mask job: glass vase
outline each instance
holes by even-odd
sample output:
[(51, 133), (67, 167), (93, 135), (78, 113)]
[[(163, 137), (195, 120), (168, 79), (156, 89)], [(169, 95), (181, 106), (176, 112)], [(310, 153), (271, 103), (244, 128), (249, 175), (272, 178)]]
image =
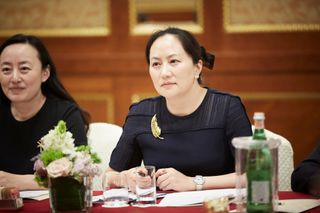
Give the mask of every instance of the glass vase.
[(50, 207), (52, 213), (65, 212), (90, 212), (92, 205), (92, 177), (80, 177), (78, 180), (73, 177), (58, 177), (56, 178), (49, 178), (49, 185)]
[[(255, 141), (250, 137), (236, 137), (232, 139), (232, 143), (235, 148), (235, 159), (236, 181), (236, 197), (235, 201), (236, 205), (236, 212), (246, 212), (247, 192), (247, 181), (246, 170), (248, 151), (250, 147)], [(278, 167), (278, 149), (281, 142), (279, 139), (270, 138), (264, 141), (269, 147), (272, 157), (272, 190), (273, 210), (277, 212), (278, 204)]]

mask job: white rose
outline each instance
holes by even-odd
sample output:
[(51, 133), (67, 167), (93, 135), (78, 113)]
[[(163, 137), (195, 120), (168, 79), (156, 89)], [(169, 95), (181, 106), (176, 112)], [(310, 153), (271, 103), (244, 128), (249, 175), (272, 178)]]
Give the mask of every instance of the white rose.
[(70, 172), (72, 169), (73, 164), (68, 158), (64, 157), (64, 158), (59, 159), (52, 162), (47, 166), (47, 172), (49, 176), (54, 178), (62, 176), (69, 176)]

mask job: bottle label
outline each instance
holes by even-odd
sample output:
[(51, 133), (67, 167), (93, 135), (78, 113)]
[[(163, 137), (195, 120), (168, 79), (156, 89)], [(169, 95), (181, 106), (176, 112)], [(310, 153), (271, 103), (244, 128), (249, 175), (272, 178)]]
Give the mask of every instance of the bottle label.
[(270, 202), (270, 182), (268, 181), (252, 181), (251, 185), (252, 189), (252, 202), (257, 203), (263, 203), (265, 204)]

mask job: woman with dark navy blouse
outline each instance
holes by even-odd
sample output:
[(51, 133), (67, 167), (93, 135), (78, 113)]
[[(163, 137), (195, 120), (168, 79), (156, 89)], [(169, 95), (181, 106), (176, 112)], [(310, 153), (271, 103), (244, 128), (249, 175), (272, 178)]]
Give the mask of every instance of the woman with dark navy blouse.
[(117, 145), (112, 154), (109, 166), (106, 172), (105, 184), (113, 186), (124, 185), (135, 191), (134, 172), (133, 167), (140, 165), (142, 161), (147, 165), (156, 165), (157, 186), (162, 190), (184, 191), (231, 187), (235, 187), (235, 175), (234, 150), (231, 142), (234, 137), (252, 135), (251, 125), (243, 105), (239, 97), (211, 89), (202, 86), (201, 75), (203, 66), (211, 69), (215, 58), (203, 48), (189, 32), (176, 28), (168, 28), (151, 35), (146, 47), (146, 59), (149, 66), (149, 72), (155, 88), (160, 96), (143, 100), (131, 106), (123, 129), (123, 133)]

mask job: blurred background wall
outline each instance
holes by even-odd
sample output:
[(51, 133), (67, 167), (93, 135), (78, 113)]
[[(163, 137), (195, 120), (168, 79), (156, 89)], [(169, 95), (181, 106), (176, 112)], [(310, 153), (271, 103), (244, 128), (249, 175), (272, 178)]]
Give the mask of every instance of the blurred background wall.
[[(175, 26), (181, 26), (193, 31), (200, 42), (209, 51), (216, 55), (216, 63), (213, 71), (203, 70), (205, 85), (241, 96), (251, 120), (254, 111), (264, 111), (266, 115), (266, 127), (270, 130), (282, 135), (290, 141), (294, 149), (296, 165), (307, 156), (320, 140), (320, 0), (271, 0), (267, 1), (257, 0), (174, 0), (167, 1), (137, 0), (12, 0), (0, 2), (0, 42), (16, 33), (26, 33), (38, 35), (46, 44), (57, 66), (60, 77), (66, 86), (82, 107), (89, 111), (94, 122), (100, 121), (114, 123), (122, 126), (131, 103), (156, 94), (149, 76), (144, 54), (145, 43), (155, 24), (163, 23)], [(164, 4), (156, 5), (156, 1)]]

